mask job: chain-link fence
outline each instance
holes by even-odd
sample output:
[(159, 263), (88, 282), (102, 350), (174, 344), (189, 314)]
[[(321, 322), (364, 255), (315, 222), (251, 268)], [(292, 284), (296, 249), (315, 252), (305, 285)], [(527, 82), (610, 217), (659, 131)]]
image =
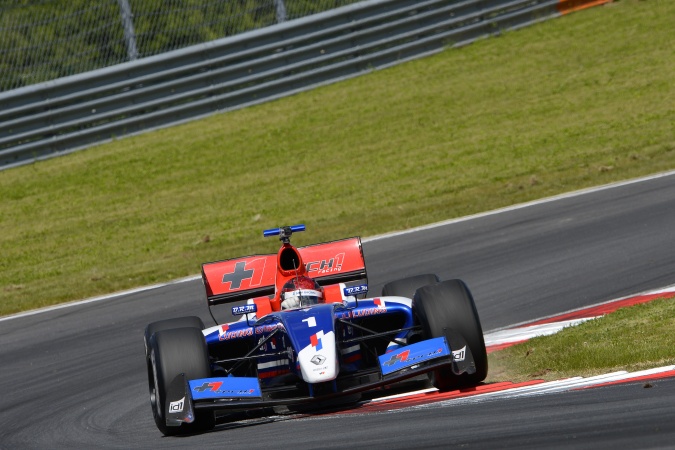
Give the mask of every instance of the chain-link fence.
[(161, 53), (302, 17), (348, 4), (355, 3), (362, 0), (0, 0), (0, 92)]

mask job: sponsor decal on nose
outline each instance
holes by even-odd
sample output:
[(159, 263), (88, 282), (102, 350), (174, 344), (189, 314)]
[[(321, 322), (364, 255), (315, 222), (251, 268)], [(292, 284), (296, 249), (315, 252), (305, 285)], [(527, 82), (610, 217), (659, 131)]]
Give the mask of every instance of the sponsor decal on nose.
[(315, 334), (310, 336), (310, 341), (312, 348), (313, 346), (316, 351), (319, 351), (323, 349), (321, 339), (323, 336), (323, 331), (320, 331)]

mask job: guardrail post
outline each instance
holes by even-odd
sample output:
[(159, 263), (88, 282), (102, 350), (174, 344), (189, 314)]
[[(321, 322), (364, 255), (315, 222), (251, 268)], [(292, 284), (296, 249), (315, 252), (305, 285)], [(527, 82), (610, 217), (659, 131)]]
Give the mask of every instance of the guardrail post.
[(128, 0), (117, 0), (121, 11), (121, 15), (124, 31), (125, 40), (127, 47), (128, 57), (130, 61), (138, 59), (138, 53), (136, 43), (136, 39), (131, 8), (129, 4)]
[(280, 23), (286, 21), (286, 10), (284, 0), (274, 0), (275, 7), (276, 11), (276, 15), (277, 23)]

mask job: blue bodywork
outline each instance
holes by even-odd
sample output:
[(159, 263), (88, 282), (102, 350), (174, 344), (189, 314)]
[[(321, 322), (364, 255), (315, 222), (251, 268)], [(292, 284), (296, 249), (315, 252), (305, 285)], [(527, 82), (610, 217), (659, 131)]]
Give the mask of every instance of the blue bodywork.
[[(415, 326), (410, 298), (386, 297), (359, 299), (352, 297), (341, 303), (318, 304), (310, 307), (273, 312), (257, 320), (250, 315), (238, 321), (204, 330), (205, 339), (213, 359), (213, 373), (219, 375), (208, 379), (190, 380), (187, 385), (196, 408), (209, 407), (225, 409), (282, 404), (302, 403), (366, 390), (417, 375), (452, 364), (452, 352), (445, 337), (422, 339), (419, 327)], [(322, 376), (328, 377), (323, 381), (312, 378)], [(240, 357), (219, 358), (235, 354)], [(335, 366), (332, 373), (331, 362)]]

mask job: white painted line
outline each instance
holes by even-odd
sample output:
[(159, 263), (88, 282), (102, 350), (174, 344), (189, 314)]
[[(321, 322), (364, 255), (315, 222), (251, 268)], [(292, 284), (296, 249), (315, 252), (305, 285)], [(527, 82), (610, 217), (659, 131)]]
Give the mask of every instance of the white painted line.
[(579, 381), (583, 379), (582, 377), (572, 377), (570, 378), (541, 383), (534, 385), (520, 387), (494, 392), (494, 394), (501, 396), (511, 395), (515, 395), (523, 393), (528, 393), (537, 392), (543, 390), (554, 388), (558, 386)]
[[(647, 295), (666, 294), (673, 293), (675, 290), (675, 285), (672, 285), (667, 287), (658, 289), (657, 290), (649, 291), (645, 293), (639, 295)], [(635, 296), (627, 296), (629, 297), (624, 297), (626, 298), (633, 297)]]
[(83, 300), (75, 301), (37, 309), (6, 316), (0, 318), (0, 322), (47, 312), (70, 307), (112, 299), (123, 296), (151, 290), (185, 282), (201, 279), (201, 275), (178, 279), (170, 282), (146, 286), (95, 297)]
[(675, 370), (675, 366), (665, 366), (662, 367), (633, 372), (620, 371), (586, 378), (580, 377), (576, 377), (521, 387), (507, 388), (503, 390), (444, 400), (439, 402), (430, 403), (422, 405), (411, 406), (410, 409), (419, 409), (458, 405), (476, 402), (499, 399), (506, 399), (548, 394), (569, 391), (614, 382), (631, 382), (631, 380), (646, 376), (658, 375), (660, 373), (667, 372)]
[[(545, 387), (545, 388), (536, 390), (536, 394), (552, 393), (570, 390), (574, 388), (596, 384), (604, 383), (620, 379), (628, 374), (625, 370), (591, 377), (578, 379), (564, 380), (557, 384)], [(515, 397), (522, 396), (520, 395), (516, 395)]]
[(510, 397), (514, 397), (518, 394), (529, 395), (533, 395), (539, 390), (549, 388), (571, 380), (579, 380), (583, 377), (576, 377), (568, 379), (541, 383), (533, 385), (519, 387), (507, 388), (503, 390), (483, 393), (457, 398), (453, 398), (430, 404), (413, 406), (413, 408), (422, 407), (427, 407), (436, 405), (443, 406), (449, 406), (459, 404)]
[(630, 373), (631, 377), (629, 378), (636, 378), (640, 377), (653, 375), (664, 372), (675, 370), (675, 366), (666, 366), (634, 372)]
[(420, 390), (408, 392), (400, 394), (392, 395), (373, 399), (368, 403), (375, 403), (390, 400), (418, 395), (427, 393), (431, 392), (435, 392), (439, 391), (435, 388), (429, 388)]
[(423, 231), (475, 219), (512, 211), (565, 199), (572, 198), (588, 194), (625, 186), (670, 176), (675, 175), (675, 171), (668, 171), (640, 178), (613, 183), (575, 191), (515, 205), (490, 211), (444, 221), (400, 231), (382, 234), (362, 239), (363, 242), (367, 242), (395, 237), (420, 231)]
[(520, 328), (528, 326), (531, 323), (549, 319), (598, 307), (631, 298), (650, 295), (675, 293), (675, 285), (669, 285), (669, 286), (648, 291), (646, 291), (618, 298), (605, 301), (587, 306), (582, 307), (562, 312), (536, 319), (518, 323), (494, 329), (489, 331), (488, 334), (493, 334), (500, 331), (509, 330), (516, 328)]
[(497, 345), (528, 340), (535, 337), (556, 334), (564, 328), (577, 325), (581, 323), (596, 318), (592, 317), (590, 318), (583, 318), (530, 326), (513, 328), (487, 333), (484, 337), (486, 346)]

